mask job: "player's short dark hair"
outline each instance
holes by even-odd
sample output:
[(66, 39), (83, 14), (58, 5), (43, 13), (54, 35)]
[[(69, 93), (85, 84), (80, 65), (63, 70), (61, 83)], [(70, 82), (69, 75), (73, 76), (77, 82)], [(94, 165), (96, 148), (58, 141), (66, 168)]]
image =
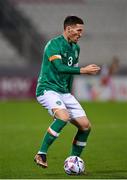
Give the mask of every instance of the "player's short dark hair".
[(69, 26), (79, 24), (84, 24), (83, 20), (80, 18), (76, 16), (67, 16), (64, 21), (64, 28), (65, 30), (67, 26)]

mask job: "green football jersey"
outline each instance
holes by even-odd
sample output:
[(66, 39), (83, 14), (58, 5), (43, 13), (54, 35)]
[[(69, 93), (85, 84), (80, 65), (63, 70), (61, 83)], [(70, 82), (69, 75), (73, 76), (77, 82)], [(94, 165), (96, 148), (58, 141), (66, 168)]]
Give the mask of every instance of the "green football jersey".
[(71, 92), (72, 83), (74, 74), (80, 74), (80, 69), (81, 68), (77, 67), (80, 49), (78, 45), (74, 43), (70, 43), (65, 39), (63, 35), (60, 35), (50, 40), (45, 47), (43, 55), (43, 57), (40, 74), (39, 76), (37, 85), (36, 90), (36, 96), (43, 95), (44, 90), (53, 90), (58, 92), (65, 93)]

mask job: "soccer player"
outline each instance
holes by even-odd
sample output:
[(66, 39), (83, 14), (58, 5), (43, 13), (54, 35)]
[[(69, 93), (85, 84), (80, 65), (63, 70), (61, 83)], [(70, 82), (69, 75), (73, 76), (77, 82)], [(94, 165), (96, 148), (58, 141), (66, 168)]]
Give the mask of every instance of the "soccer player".
[(100, 67), (94, 64), (91, 64), (84, 67), (78, 67), (78, 61), (79, 57), (80, 49), (79, 45), (77, 43), (79, 39), (82, 35), (84, 27), (84, 23), (82, 19), (78, 17), (74, 16), (67, 16), (64, 21), (64, 27), (63, 34), (53, 38), (49, 41), (45, 47), (44, 51), (42, 64), (40, 73), (36, 89), (36, 94), (38, 102), (49, 111), (50, 114), (54, 117), (54, 121), (52, 123), (48, 128), (45, 134), (40, 148), (34, 159), (36, 163), (44, 168), (48, 167), (47, 160), (47, 154), (48, 150), (51, 145), (59, 135), (61, 131), (68, 122), (74, 124), (77, 128), (77, 133), (74, 138), (72, 145), (71, 155), (80, 156), (86, 144), (91, 128), (91, 126), (85, 112), (79, 103), (71, 93), (72, 84), (73, 80), (73, 75), (88, 74), (96, 74), (100, 69)]

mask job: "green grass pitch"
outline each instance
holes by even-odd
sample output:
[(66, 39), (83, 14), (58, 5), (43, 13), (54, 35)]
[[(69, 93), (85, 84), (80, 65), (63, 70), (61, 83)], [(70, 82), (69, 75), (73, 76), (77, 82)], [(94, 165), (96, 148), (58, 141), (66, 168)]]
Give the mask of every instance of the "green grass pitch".
[(86, 149), (83, 153), (81, 157), (85, 160), (86, 166), (86, 175), (76, 176), (69, 176), (64, 173), (63, 167), (63, 163), (65, 159), (69, 154), (73, 137), (77, 129), (70, 124), (65, 127), (60, 136), (56, 141), (50, 148), (48, 156), (48, 163), (49, 167), (47, 169), (43, 169), (35, 165), (33, 161), (34, 156), (38, 150), (40, 146), (42, 137), (45, 131), (52, 121), (52, 118), (48, 115), (47, 111), (40, 106), (36, 101), (4, 101), (0, 103), (0, 179), (14, 179), (19, 178), (24, 179), (54, 179), (52, 178), (59, 179), (87, 179), (91, 178), (100, 179), (105, 178), (103, 179), (111, 178), (115, 179), (120, 178), (127, 178), (127, 103), (103, 102), (91, 102), (81, 103), (85, 109), (90, 120), (92, 124), (92, 129), (87, 145)]

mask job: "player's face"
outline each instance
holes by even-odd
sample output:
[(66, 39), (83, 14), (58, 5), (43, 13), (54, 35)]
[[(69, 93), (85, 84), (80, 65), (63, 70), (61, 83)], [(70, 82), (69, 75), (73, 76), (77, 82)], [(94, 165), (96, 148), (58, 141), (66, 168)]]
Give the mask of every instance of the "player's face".
[(77, 25), (69, 26), (68, 29), (68, 39), (72, 42), (77, 43), (79, 39), (82, 35), (83, 34), (84, 26), (83, 24), (75, 24)]

